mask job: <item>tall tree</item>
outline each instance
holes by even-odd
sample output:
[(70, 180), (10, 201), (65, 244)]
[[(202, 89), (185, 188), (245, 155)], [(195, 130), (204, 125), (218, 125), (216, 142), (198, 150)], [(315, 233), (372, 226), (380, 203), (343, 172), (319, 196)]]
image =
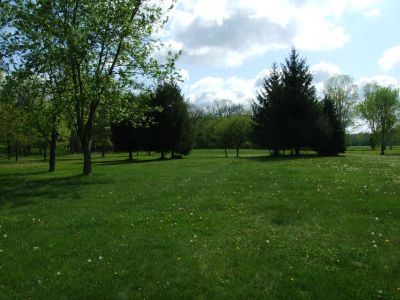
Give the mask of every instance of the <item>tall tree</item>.
[(268, 149), (272, 150), (275, 156), (279, 154), (283, 147), (284, 143), (283, 138), (284, 140), (285, 125), (280, 121), (281, 114), (280, 110), (282, 110), (281, 104), (283, 93), (283, 89), (281, 77), (281, 74), (276, 63), (273, 63), (270, 74), (266, 79), (265, 77), (262, 88), (257, 93), (256, 99), (252, 105), (254, 138), (257, 144)]
[(112, 101), (117, 107), (119, 98), (115, 98), (115, 91), (140, 88), (146, 76), (165, 77), (173, 71), (176, 56), (169, 56), (165, 64), (159, 64), (152, 54), (162, 45), (154, 37), (154, 33), (166, 23), (164, 3), (155, 1), (136, 0), (118, 1), (106, 1), (76, 0), (54, 1), (44, 0), (38, 1), (23, 0), (3, 2), (0, 13), (3, 17), (1, 21), (8, 29), (1, 39), (6, 59), (16, 69), (22, 65), (33, 69), (45, 78), (52, 77), (52, 65), (62, 68), (71, 86), (67, 93), (64, 102), (67, 111), (73, 111), (73, 123), (81, 142), (84, 157), (83, 174), (88, 175), (92, 173), (91, 154), (94, 121), (97, 108), (102, 104)]
[(367, 121), (373, 136), (378, 138), (380, 145), (380, 151), (381, 155), (384, 155), (387, 139), (389, 134), (393, 129), (397, 121), (397, 115), (400, 107), (399, 100), (399, 91), (396, 89), (381, 86), (376, 83), (369, 83), (364, 88), (365, 100), (357, 106), (360, 117)]
[(298, 53), (294, 47), (282, 68), (282, 79), (283, 93), (281, 103), (281, 108), (278, 112), (282, 116), (280, 121), (286, 126), (283, 135), (285, 136), (284, 147), (294, 149), (296, 156), (300, 154), (300, 149), (310, 147), (313, 143), (313, 134), (316, 128), (316, 124), (320, 116), (320, 111), (317, 103), (316, 90), (312, 83), (313, 78), (305, 59), (300, 58)]
[(331, 77), (325, 83), (325, 95), (329, 96), (333, 102), (339, 118), (340, 122), (342, 123), (345, 130), (348, 130), (351, 125), (353, 125), (353, 121), (355, 114), (355, 106), (358, 99), (358, 88), (354, 81), (350, 76), (342, 74), (338, 74)]
[(175, 151), (176, 152), (187, 155), (191, 148), (190, 137), (189, 133), (191, 129), (189, 122), (189, 117), (188, 106), (185, 102), (180, 89), (175, 82), (167, 81), (157, 86), (153, 101), (153, 106), (161, 108), (161, 111), (153, 113), (153, 119), (155, 123), (151, 130), (155, 149), (161, 154), (161, 158), (164, 159), (167, 152), (172, 151), (172, 157)]
[(310, 148), (314, 143), (318, 123), (321, 113), (317, 100), (315, 87), (312, 84), (313, 78), (305, 59), (300, 58), (295, 48), (293, 48), (289, 57), (282, 66), (282, 70), (280, 72), (275, 64), (272, 68), (271, 75), (265, 80), (263, 87), (257, 96), (257, 100), (253, 106), (253, 116), (255, 124), (255, 131), (256, 139), (262, 145), (266, 145), (268, 149), (272, 150), (275, 155), (279, 154), (279, 150), (292, 149), (298, 157), (301, 148)]
[(316, 149), (320, 155), (337, 156), (339, 153), (345, 153), (346, 139), (345, 132), (340, 119), (339, 115), (333, 102), (329, 96), (325, 96), (321, 104), (322, 108), (323, 116), (319, 122), (320, 130), (320, 135), (316, 141)]

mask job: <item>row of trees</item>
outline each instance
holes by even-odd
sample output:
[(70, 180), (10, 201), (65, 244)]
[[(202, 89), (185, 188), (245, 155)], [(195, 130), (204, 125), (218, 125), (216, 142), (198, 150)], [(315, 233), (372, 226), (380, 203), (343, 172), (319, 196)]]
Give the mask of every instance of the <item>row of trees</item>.
[(235, 105), (227, 100), (218, 102), (214, 105), (205, 109), (198, 108), (185, 102), (178, 86), (174, 83), (164, 83), (159, 86), (150, 101), (153, 109), (148, 115), (148, 123), (137, 126), (128, 119), (112, 124), (112, 141), (118, 151), (128, 151), (130, 160), (133, 160), (133, 152), (142, 151), (156, 151), (160, 153), (161, 159), (165, 158), (166, 153), (170, 152), (172, 158), (183, 155), (187, 155), (193, 147), (200, 148), (223, 148), (227, 157), (228, 155), (227, 148), (235, 148), (237, 157), (242, 146), (250, 146), (251, 136), (251, 114), (240, 105)]
[(324, 98), (321, 102), (317, 99), (316, 90), (312, 83), (313, 78), (305, 60), (300, 58), (297, 52), (294, 48), (290, 56), (280, 68), (274, 63), (269, 77), (264, 80), (263, 88), (258, 92), (256, 100), (253, 104), (253, 115), (255, 139), (260, 146), (268, 148), (277, 156), (283, 150), (293, 150), (297, 156), (301, 148), (313, 149), (323, 155), (335, 155), (345, 151), (346, 141), (345, 135), (354, 125), (357, 118), (365, 120), (370, 130), (369, 143), (374, 149), (378, 143), (383, 156), (387, 143), (392, 144), (396, 142), (396, 129), (399, 123), (399, 92), (397, 88), (381, 86), (377, 83), (369, 83), (364, 86), (363, 99), (359, 101), (358, 88), (352, 78), (347, 75), (336, 75), (325, 81)]
[(262, 89), (258, 92), (256, 100), (253, 104), (253, 115), (255, 139), (260, 146), (268, 148), (275, 155), (279, 155), (282, 151), (291, 150), (297, 157), (302, 149), (313, 149), (323, 155), (335, 155), (345, 151), (345, 132), (342, 119), (346, 117), (341, 114), (328, 94), (321, 103), (318, 100), (315, 87), (312, 83), (313, 77), (304, 59), (300, 58), (295, 48), (279, 70), (277, 64), (273, 64), (270, 76), (265, 79)]
[[(192, 133), (188, 105), (184, 100), (182, 93), (176, 82), (163, 82), (158, 85), (154, 94), (148, 98), (150, 108), (145, 116), (147, 122), (139, 124), (135, 124), (129, 117), (117, 123), (113, 122), (111, 126), (112, 132), (112, 141), (118, 150), (129, 151), (129, 159), (132, 159), (132, 153), (136, 151), (158, 151), (161, 155), (161, 159), (165, 158), (166, 153), (171, 152), (172, 156), (189, 154), (193, 144)], [(139, 101), (143, 101), (144, 96), (141, 96)]]

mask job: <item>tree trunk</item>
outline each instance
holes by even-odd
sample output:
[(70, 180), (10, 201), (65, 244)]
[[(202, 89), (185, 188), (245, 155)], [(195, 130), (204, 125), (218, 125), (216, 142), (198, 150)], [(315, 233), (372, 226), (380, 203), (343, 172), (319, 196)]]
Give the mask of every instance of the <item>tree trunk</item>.
[(300, 150), (297, 146), (295, 149), (295, 155), (297, 158), (300, 154)]
[(16, 151), (15, 156), (15, 161), (18, 162), (19, 154), (19, 146), (17, 142), (15, 145), (15, 153)]
[(175, 157), (174, 151), (172, 151), (171, 154), (171, 159), (174, 159)]
[(91, 161), (92, 159), (91, 152), (92, 140), (91, 135), (85, 134), (82, 141), (82, 145), (84, 158), (83, 169), (83, 175), (91, 175), (92, 171)]
[(43, 150), (43, 158), (45, 162), (47, 159), (47, 142), (45, 142)]
[(105, 148), (103, 144), (102, 144), (101, 149), (101, 153), (103, 159), (105, 156)]
[(165, 159), (165, 152), (163, 151), (161, 151), (161, 159)]
[(11, 146), (9, 142), (7, 144), (7, 155), (9, 161), (11, 158)]
[(50, 148), (49, 167), (49, 172), (53, 172), (55, 171), (56, 163), (56, 146), (58, 135), (57, 131), (54, 128), (51, 132)]
[(380, 154), (383, 155), (384, 155), (385, 147), (385, 143), (386, 145), (385, 141), (385, 137), (383, 133), (381, 136), (381, 141)]
[(129, 150), (129, 160), (132, 161), (133, 159), (133, 151), (131, 150)]
[(228, 157), (227, 150), (228, 149), (224, 148), (225, 154), (226, 159)]
[(239, 157), (239, 148), (236, 148), (236, 157)]

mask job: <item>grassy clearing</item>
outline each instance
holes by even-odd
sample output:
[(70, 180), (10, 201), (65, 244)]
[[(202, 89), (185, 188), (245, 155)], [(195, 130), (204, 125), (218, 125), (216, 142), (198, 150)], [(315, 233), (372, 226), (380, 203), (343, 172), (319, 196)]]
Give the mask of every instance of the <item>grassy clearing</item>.
[(385, 157), (359, 149), (337, 158), (322, 158), (314, 157), (271, 159), (263, 156), (265, 151), (244, 150), (241, 158), (224, 158), (221, 150), (197, 150), (188, 158), (171, 161), (158, 161), (156, 156), (140, 156), (135, 163), (126, 162), (126, 155), (110, 155), (104, 159), (95, 156), (93, 176), (83, 177), (79, 175), (82, 167), (80, 155), (60, 158), (56, 174), (46, 173), (47, 164), (40, 161), (40, 157), (29, 158), (17, 164), (0, 160), (0, 299), (118, 299), (187, 298), (210, 299), (233, 298), (310, 299), (400, 299), (400, 150), (393, 150)]

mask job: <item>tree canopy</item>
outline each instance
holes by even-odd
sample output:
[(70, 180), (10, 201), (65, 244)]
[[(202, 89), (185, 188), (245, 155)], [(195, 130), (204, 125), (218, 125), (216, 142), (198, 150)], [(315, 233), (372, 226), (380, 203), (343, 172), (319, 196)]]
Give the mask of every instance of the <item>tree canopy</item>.
[(83, 173), (87, 175), (91, 173), (91, 152), (93, 132), (93, 126), (97, 108), (101, 105), (112, 102), (115, 107), (124, 107), (119, 102), (126, 98), (117, 97), (124, 91), (141, 88), (148, 77), (165, 77), (174, 72), (175, 55), (170, 55), (164, 63), (160, 64), (153, 53), (160, 48), (161, 43), (154, 38), (155, 34), (166, 22), (164, 5), (160, 2), (136, 0), (120, 1), (71, 1), (35, 1), (23, 0), (3, 2), (0, 8), (0, 20), (3, 27), (1, 38), (2, 62), (10, 72), (21, 69), (25, 69), (45, 80), (49, 80), (57, 86), (67, 87), (59, 97), (62, 101), (64, 110), (70, 117), (81, 143), (84, 155)]
[(313, 78), (305, 59), (300, 58), (298, 52), (293, 48), (290, 55), (282, 66), (281, 71), (274, 63), (270, 76), (264, 80), (263, 86), (258, 93), (256, 100), (253, 104), (253, 112), (255, 127), (255, 136), (256, 140), (261, 146), (265, 146), (277, 155), (282, 150), (289, 149), (294, 151), (296, 155), (299, 155), (300, 149), (312, 147), (314, 143), (316, 125), (320, 116), (320, 109), (317, 102), (316, 91), (312, 83)]
[(372, 137), (379, 140), (381, 151), (381, 155), (384, 155), (387, 140), (397, 121), (397, 116), (400, 107), (399, 96), (399, 90), (389, 87), (385, 87), (381, 86), (376, 83), (369, 83), (364, 88), (365, 99), (357, 107), (360, 117), (366, 120), (372, 133)]

